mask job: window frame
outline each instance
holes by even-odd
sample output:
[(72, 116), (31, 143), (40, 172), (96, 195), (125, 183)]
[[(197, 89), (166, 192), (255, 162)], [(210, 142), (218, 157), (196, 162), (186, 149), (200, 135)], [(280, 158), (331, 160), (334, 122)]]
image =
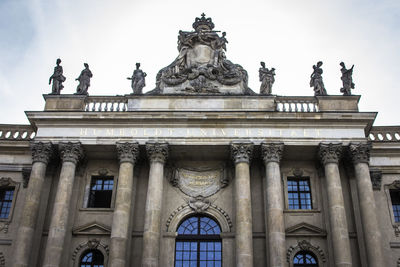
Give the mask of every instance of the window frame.
[[(114, 210), (116, 193), (118, 180), (117, 172), (112, 170), (109, 168), (97, 168), (93, 169), (89, 169), (86, 174), (84, 181), (84, 189), (82, 198), (82, 202), (80, 206), (80, 210), (83, 211), (108, 211), (110, 212)], [(88, 207), (89, 203), (89, 200), (90, 196), (92, 179), (95, 177), (100, 177), (98, 176), (109, 177), (113, 177), (113, 187), (110, 206), (109, 208), (104, 208)], [(103, 163), (101, 162), (96, 162), (96, 165)]]
[[(105, 175), (96, 175), (98, 176), (93, 176), (91, 177), (90, 186), (87, 204), (87, 208), (96, 208), (96, 209), (101, 208), (107, 208), (107, 209), (111, 208), (112, 200), (112, 196), (114, 189), (115, 185), (114, 182), (114, 178), (113, 176)], [(96, 207), (92, 206), (89, 207), (89, 205), (91, 205), (92, 199), (90, 198), (94, 197), (95, 193), (96, 192), (100, 193), (105, 191), (112, 191), (107, 194), (111, 193), (110, 200), (109, 198), (110, 204), (109, 202), (109, 207)], [(102, 185), (101, 183), (102, 189), (103, 190), (93, 190), (92, 187), (96, 185), (92, 182), (94, 182), (94, 180), (99, 181), (97, 180), (102, 180)], [(113, 181), (112, 190), (104, 190), (105, 185), (104, 181), (108, 181), (111, 180)]]
[[(392, 183), (384, 185), (384, 189), (386, 194), (386, 197), (388, 205), (389, 214), (391, 222), (394, 227), (400, 227), (400, 221), (398, 222), (395, 221), (394, 211), (393, 210), (393, 205), (391, 197), (391, 191), (396, 191), (400, 192), (400, 180), (393, 180)], [(398, 235), (395, 230), (396, 236)]]
[[(102, 266), (104, 267), (106, 266), (105, 261), (105, 257), (103, 253), (98, 249), (88, 249), (84, 251), (81, 255), (79, 259), (78, 266), (80, 267), (82, 264), (83, 259), (88, 253), (96, 251), (101, 254), (102, 258), (103, 256), (103, 261)], [(93, 263), (90, 264), (93, 265)]]
[(20, 183), (14, 181), (12, 178), (8, 177), (1, 177), (0, 180), (0, 189), (5, 188), (12, 188), (14, 189), (13, 198), (12, 198), (10, 210), (7, 218), (0, 218), (0, 222), (5, 222), (7, 223), (12, 221), (13, 216), (16, 203), (17, 199), (18, 192), (20, 187)]
[[(288, 210), (313, 210), (313, 196), (312, 192), (311, 187), (310, 177), (302, 177), (288, 176), (286, 182), (286, 189), (288, 197), (287, 202)], [(293, 192), (297, 193), (297, 197), (298, 203), (299, 208), (290, 208), (289, 194), (291, 193)], [(310, 195), (310, 202), (311, 208), (302, 208), (302, 206), (301, 199), (302, 201), (301, 195), (302, 193), (306, 193)], [(309, 191), (301, 191), (300, 188), (300, 181), (305, 181), (308, 183)], [(289, 182), (291, 181), (295, 181), (298, 189), (297, 191), (289, 191)]]
[(294, 262), (294, 261), (297, 256), (297, 255), (301, 254), (303, 257), (304, 258), (307, 254), (311, 256), (316, 262), (315, 264), (309, 265), (308, 266), (314, 267), (318, 267), (319, 265), (318, 257), (311, 252), (312, 251), (306, 250), (302, 250), (298, 251), (293, 257), (292, 262), (293, 267), (296, 267), (297, 263), (296, 262), (296, 266)]

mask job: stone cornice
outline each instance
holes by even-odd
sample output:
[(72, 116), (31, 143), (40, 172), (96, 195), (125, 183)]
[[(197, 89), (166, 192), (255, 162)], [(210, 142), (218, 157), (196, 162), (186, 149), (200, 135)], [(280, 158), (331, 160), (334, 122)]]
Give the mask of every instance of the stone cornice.
[(342, 154), (342, 144), (340, 143), (334, 143), (336, 144), (330, 143), (319, 143), (318, 155), (323, 165), (325, 165), (329, 163), (334, 163), (338, 164)]
[(230, 147), (232, 160), (233, 160), (235, 164), (242, 162), (250, 163), (252, 156), (254, 148), (254, 144), (252, 143), (231, 143)]
[(167, 143), (149, 142), (147, 143), (146, 144), (146, 149), (147, 155), (151, 163), (152, 162), (159, 162), (163, 164), (165, 163), (168, 157), (169, 152), (169, 148)]
[(284, 143), (261, 143), (261, 154), (264, 161), (264, 163), (272, 162), (276, 162), (279, 163), (282, 157), (284, 147)]
[(51, 142), (31, 142), (30, 146), (32, 153), (32, 159), (33, 163), (36, 162), (42, 162), (46, 164), (46, 166), (54, 153), (54, 149)]
[(366, 143), (350, 143), (349, 148), (349, 153), (353, 162), (356, 163), (369, 163), (370, 156), (370, 152), (372, 148), (372, 146), (370, 142)]
[(63, 162), (71, 162), (75, 164), (76, 164), (83, 158), (84, 154), (82, 146), (80, 142), (61, 142), (63, 143), (59, 143), (59, 149), (61, 158)]
[(139, 155), (139, 145), (137, 142), (131, 143), (126, 142), (124, 143), (117, 143), (116, 146), (118, 158), (120, 162), (121, 163), (125, 162), (129, 162), (133, 164), (135, 163)]

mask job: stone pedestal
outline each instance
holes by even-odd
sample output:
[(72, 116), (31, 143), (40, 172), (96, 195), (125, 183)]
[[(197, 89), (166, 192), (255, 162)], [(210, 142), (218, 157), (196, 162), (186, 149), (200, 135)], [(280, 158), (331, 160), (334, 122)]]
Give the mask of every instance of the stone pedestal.
[(325, 172), (328, 197), (328, 207), (331, 230), (330, 234), (332, 239), (333, 245), (334, 262), (336, 267), (352, 267), (352, 262), (351, 253), (347, 222), (342, 189), (338, 165), (342, 150), (342, 144), (325, 144), (321, 143), (319, 146), (319, 156), (324, 166)]
[(46, 143), (38, 142), (31, 145), (33, 163), (24, 205), (21, 220), (18, 230), (16, 240), (14, 246), (13, 267), (25, 267), (29, 266), (29, 258), (32, 246), (33, 238), (36, 226), (37, 216), (39, 212), (39, 207), (41, 194), (45, 177), (46, 169), (50, 158), (53, 153), (52, 143)]
[(131, 214), (133, 175), (134, 165), (139, 153), (139, 147), (138, 143), (116, 143), (117, 151), (120, 164), (118, 181), (116, 195), (115, 207), (113, 217), (111, 235), (110, 258), (109, 262), (111, 267), (122, 267), (126, 266), (127, 246), (129, 235), (128, 231), (129, 229)]
[(271, 267), (280, 267), (286, 265), (286, 251), (285, 234), (284, 217), (283, 213), (284, 205), (282, 190), (282, 183), (279, 163), (282, 156), (284, 145), (283, 143), (261, 143), (262, 155), (264, 161), (266, 173), (266, 187), (267, 207), (267, 239), (269, 251), (268, 255), (270, 264)]
[(354, 165), (360, 209), (362, 225), (364, 234), (364, 238), (366, 245), (368, 264), (371, 267), (381, 267), (385, 265), (382, 249), (381, 236), (380, 229), (378, 223), (374, 197), (369, 169), (369, 154), (371, 149), (371, 145), (366, 143), (359, 143), (357, 144), (350, 144), (349, 149)]
[(72, 190), (75, 178), (75, 172), (77, 163), (83, 156), (83, 150), (80, 143), (70, 143), (60, 143), (59, 146), (62, 162), (62, 166), (53, 209), (48, 237), (45, 252), (44, 267), (53, 267), (60, 266), (63, 252), (64, 242), (68, 225), (70, 205)]
[(165, 143), (146, 143), (147, 154), (150, 161), (150, 169), (148, 187), (145, 210), (145, 218), (143, 238), (143, 245), (142, 266), (149, 267), (154, 267), (159, 266), (160, 236), (161, 228), (161, 211), (163, 195), (163, 189), (164, 167), (168, 154), (168, 145)]
[(253, 143), (231, 143), (231, 152), (232, 158), (235, 164), (235, 178), (234, 182), (235, 190), (236, 226), (236, 235), (235, 239), (236, 247), (236, 267), (249, 267), (253, 266), (253, 261), (252, 218), (251, 200), (250, 179), (250, 170), (249, 166), (253, 151)]

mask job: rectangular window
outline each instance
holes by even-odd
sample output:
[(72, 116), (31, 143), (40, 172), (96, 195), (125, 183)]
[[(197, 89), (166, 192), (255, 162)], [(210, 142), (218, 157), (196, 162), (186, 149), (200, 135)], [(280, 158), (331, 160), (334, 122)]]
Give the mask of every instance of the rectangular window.
[(310, 182), (308, 178), (288, 178), (287, 182), (288, 192), (288, 203), (289, 209), (312, 209), (312, 200), (311, 195)]
[(12, 202), (14, 193), (14, 188), (10, 187), (6, 188), (1, 188), (0, 191), (0, 219), (4, 219), (8, 218), (12, 206)]
[(392, 205), (393, 212), (394, 216), (395, 222), (400, 222), (400, 191), (396, 190), (390, 190), (390, 194)]
[(90, 191), (89, 195), (88, 208), (110, 208), (111, 206), (112, 195), (114, 182), (114, 177), (110, 176), (93, 176), (91, 182)]

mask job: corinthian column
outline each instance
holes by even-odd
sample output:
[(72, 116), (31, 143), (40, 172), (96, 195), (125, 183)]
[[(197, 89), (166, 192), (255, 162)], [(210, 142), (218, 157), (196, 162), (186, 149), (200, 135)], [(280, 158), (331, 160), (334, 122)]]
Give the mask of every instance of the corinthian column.
[(235, 195), (236, 217), (236, 234), (235, 238), (236, 248), (236, 267), (249, 267), (253, 266), (253, 262), (252, 219), (251, 197), (250, 180), (250, 169), (249, 167), (254, 147), (252, 143), (231, 143), (231, 155), (235, 165)]
[(150, 161), (150, 167), (148, 187), (145, 210), (145, 218), (143, 238), (143, 247), (142, 266), (151, 267), (158, 266), (159, 262), (160, 239), (161, 223), (161, 213), (163, 189), (164, 165), (168, 156), (168, 147), (167, 143), (146, 143), (147, 154)]
[(128, 232), (131, 215), (132, 191), (134, 165), (139, 153), (139, 147), (138, 143), (117, 143), (116, 147), (120, 164), (118, 181), (116, 195), (115, 207), (113, 217), (111, 235), (110, 258), (109, 262), (111, 267), (122, 267), (126, 266), (126, 259), (127, 243), (129, 236)]
[(371, 267), (381, 267), (385, 265), (384, 263), (382, 250), (381, 235), (378, 223), (374, 197), (370, 175), (369, 168), (369, 159), (371, 147), (371, 143), (358, 143), (356, 144), (350, 144), (349, 151), (354, 165), (360, 209), (364, 238), (366, 245), (368, 264)]
[(32, 158), (32, 170), (30, 176), (29, 183), (27, 191), (21, 219), (17, 234), (16, 240), (14, 246), (13, 267), (27, 267), (29, 264), (29, 258), (31, 250), (34, 233), (36, 226), (37, 217), (39, 209), (40, 200), (47, 166), (50, 159), (53, 153), (53, 148), (50, 142), (45, 143), (40, 142), (31, 144)]
[(60, 143), (59, 146), (62, 162), (62, 166), (52, 214), (49, 232), (45, 252), (44, 267), (55, 267), (61, 265), (61, 261), (68, 222), (71, 198), (75, 175), (76, 165), (83, 156), (83, 150), (80, 142), (74, 143), (69, 142), (67, 143)]
[(342, 143), (334, 144), (330, 143), (328, 144), (320, 143), (319, 148), (319, 156), (324, 166), (326, 179), (327, 188), (326, 189), (328, 198), (329, 214), (331, 230), (331, 236), (333, 244), (334, 260), (335, 266), (340, 267), (352, 267), (351, 253), (348, 230), (342, 189), (338, 165), (342, 150)]
[(269, 251), (270, 267), (280, 267), (286, 265), (286, 249), (285, 236), (284, 217), (283, 212), (284, 206), (282, 194), (282, 184), (279, 164), (282, 156), (284, 145), (283, 143), (261, 143), (262, 155), (264, 161), (266, 174), (266, 181), (267, 213), (267, 239)]

